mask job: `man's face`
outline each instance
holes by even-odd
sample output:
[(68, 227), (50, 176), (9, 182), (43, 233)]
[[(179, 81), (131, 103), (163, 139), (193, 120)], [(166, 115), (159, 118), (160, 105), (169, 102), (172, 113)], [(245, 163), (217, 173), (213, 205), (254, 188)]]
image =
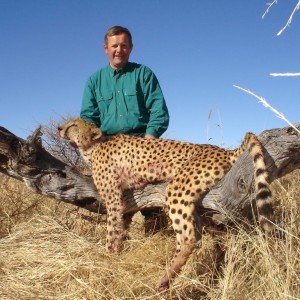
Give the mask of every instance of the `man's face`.
[(115, 69), (120, 69), (128, 62), (129, 58), (131, 52), (133, 47), (130, 45), (128, 36), (124, 33), (121, 34), (108, 37), (107, 46), (105, 43), (104, 48), (104, 49), (107, 55), (108, 55), (110, 66)]

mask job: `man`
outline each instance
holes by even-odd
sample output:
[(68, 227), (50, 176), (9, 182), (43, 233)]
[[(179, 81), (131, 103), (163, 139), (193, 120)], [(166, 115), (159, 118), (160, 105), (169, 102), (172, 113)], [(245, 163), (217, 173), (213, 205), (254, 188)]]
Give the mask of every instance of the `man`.
[[(156, 77), (150, 69), (143, 65), (129, 62), (130, 55), (133, 48), (132, 37), (129, 30), (120, 26), (113, 26), (106, 33), (104, 41), (104, 50), (108, 57), (109, 63), (106, 67), (102, 68), (97, 72), (90, 76), (86, 84), (84, 91), (80, 117), (96, 124), (105, 134), (110, 135), (122, 133), (149, 138), (158, 138), (165, 132), (168, 127), (169, 121), (169, 116), (165, 100), (158, 81)], [(145, 217), (145, 232), (148, 234), (158, 229), (166, 223), (166, 219), (160, 213), (160, 209), (152, 209), (141, 212)]]
[(118, 26), (114, 26), (108, 30), (105, 36), (104, 50), (108, 57), (109, 61), (108, 65), (89, 77), (84, 90), (82, 105), (80, 117), (96, 124), (102, 131), (108, 135), (122, 133), (143, 136), (146, 138), (157, 138), (165, 132), (169, 123), (169, 116), (164, 97), (156, 77), (148, 67), (128, 61), (133, 47), (131, 34), (128, 29)]

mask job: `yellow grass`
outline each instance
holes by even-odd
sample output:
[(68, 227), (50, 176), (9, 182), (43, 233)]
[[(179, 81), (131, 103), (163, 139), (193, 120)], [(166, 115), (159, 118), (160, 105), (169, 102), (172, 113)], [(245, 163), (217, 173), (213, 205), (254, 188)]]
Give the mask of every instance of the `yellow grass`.
[(239, 228), (211, 234), (205, 231), (203, 236), (202, 247), (197, 249), (168, 292), (158, 295), (154, 289), (156, 281), (163, 273), (172, 256), (175, 244), (175, 240), (171, 230), (166, 230), (149, 237), (143, 235), (143, 219), (139, 214), (135, 216), (129, 239), (125, 244), (125, 250), (120, 254), (106, 254), (105, 249), (105, 218), (43, 196), (30, 193), (23, 184), (0, 175), (0, 299), (152, 299), (210, 299), (217, 300), (264, 299), (300, 299), (300, 210), (299, 205), (300, 187), (300, 172), (295, 173), (273, 183), (272, 188), (276, 205), (276, 217), (282, 235), (275, 237), (264, 237), (258, 228), (253, 227), (250, 231)]

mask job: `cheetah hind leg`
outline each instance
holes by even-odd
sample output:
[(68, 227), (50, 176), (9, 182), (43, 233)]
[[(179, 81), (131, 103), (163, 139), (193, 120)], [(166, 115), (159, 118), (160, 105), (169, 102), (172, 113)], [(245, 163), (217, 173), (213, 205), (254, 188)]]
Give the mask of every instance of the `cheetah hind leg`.
[(127, 213), (123, 215), (124, 229), (126, 232), (125, 234), (127, 234), (127, 231), (129, 228), (132, 222), (132, 219), (135, 213), (133, 212), (129, 213)]
[(196, 212), (195, 205), (195, 200), (190, 197), (185, 197), (185, 201), (178, 202), (172, 197), (166, 200), (169, 207), (169, 213), (176, 236), (177, 244), (176, 251), (169, 267), (166, 273), (158, 282), (155, 289), (159, 292), (162, 292), (168, 289), (171, 282), (181, 270), (181, 269), (186, 263), (189, 257), (192, 253), (197, 244), (201, 237), (201, 223), (200, 216)]

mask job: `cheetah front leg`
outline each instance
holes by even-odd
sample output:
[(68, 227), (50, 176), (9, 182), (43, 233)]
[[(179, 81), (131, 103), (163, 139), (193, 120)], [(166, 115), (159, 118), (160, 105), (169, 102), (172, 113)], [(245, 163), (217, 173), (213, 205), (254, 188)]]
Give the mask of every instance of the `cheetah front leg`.
[(106, 250), (109, 252), (120, 252), (123, 248), (123, 242), (126, 237), (126, 230), (128, 227), (128, 219), (126, 215), (124, 215), (124, 205), (122, 199), (122, 191), (116, 186), (113, 188), (111, 184), (110, 187), (100, 187), (99, 191), (102, 199), (105, 201), (107, 212), (107, 222), (106, 245)]

